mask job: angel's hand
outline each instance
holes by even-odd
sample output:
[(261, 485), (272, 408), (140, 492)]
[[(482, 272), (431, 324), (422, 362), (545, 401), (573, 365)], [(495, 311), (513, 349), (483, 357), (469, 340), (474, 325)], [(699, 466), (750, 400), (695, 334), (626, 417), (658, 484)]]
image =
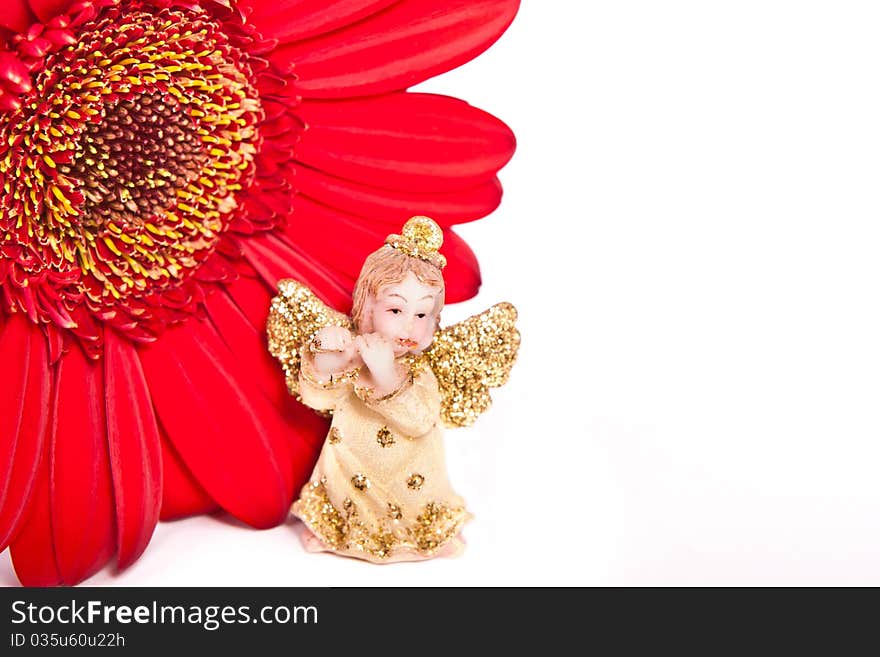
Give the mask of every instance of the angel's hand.
[(377, 334), (366, 334), (364, 335), (359, 335), (354, 339), (355, 348), (371, 373), (381, 375), (392, 370), (394, 366), (394, 354), (392, 345)]
[(310, 351), (314, 353), (341, 352), (345, 352), (351, 348), (353, 339), (351, 332), (347, 329), (339, 326), (331, 325), (322, 328), (316, 333), (311, 342), (310, 347)]
[(389, 393), (400, 386), (403, 378), (403, 374), (394, 362), (394, 352), (392, 344), (377, 334), (357, 335), (354, 341), (355, 348), (369, 371), (374, 387), (375, 393), (379, 396)]
[(319, 330), (312, 339), (309, 350), (315, 370), (324, 378), (334, 375), (338, 375), (348, 370), (352, 367), (355, 354), (353, 339), (350, 330), (337, 326), (328, 326)]

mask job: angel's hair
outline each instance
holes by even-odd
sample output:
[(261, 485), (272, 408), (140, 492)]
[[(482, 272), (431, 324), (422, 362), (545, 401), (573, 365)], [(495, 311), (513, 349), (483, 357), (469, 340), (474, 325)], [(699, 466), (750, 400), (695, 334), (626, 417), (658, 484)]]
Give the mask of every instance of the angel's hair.
[(404, 280), (408, 272), (412, 272), (422, 284), (440, 288), (440, 292), (437, 296), (437, 305), (434, 311), (439, 314), (443, 307), (445, 299), (445, 285), (440, 269), (431, 263), (408, 255), (388, 245), (383, 246), (368, 256), (365, 261), (355, 286), (353, 295), (352, 318), (355, 328), (359, 332), (367, 298), (371, 296), (375, 297), (382, 287), (398, 283)]

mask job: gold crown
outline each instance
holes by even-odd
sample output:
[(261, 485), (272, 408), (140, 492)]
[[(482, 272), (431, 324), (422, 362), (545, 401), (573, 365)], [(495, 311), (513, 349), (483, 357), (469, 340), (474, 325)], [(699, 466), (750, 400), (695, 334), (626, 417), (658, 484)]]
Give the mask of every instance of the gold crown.
[(387, 237), (385, 243), (407, 255), (427, 261), (441, 269), (446, 266), (446, 258), (438, 251), (443, 242), (443, 233), (439, 225), (427, 216), (414, 216), (406, 221), (400, 235), (392, 234)]

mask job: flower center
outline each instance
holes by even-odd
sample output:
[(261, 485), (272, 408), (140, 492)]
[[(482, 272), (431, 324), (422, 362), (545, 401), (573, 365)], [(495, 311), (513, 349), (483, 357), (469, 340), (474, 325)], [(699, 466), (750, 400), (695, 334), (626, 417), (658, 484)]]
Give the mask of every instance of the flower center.
[[(124, 12), (111, 7), (82, 28), (76, 43), (48, 56), (43, 70), (35, 78), (33, 91), (0, 127), (0, 258), (13, 256), (13, 276), (6, 277), (22, 289), (52, 282), (52, 293), (42, 296), (56, 299), (62, 315), (84, 301), (91, 313), (103, 318), (121, 309), (140, 315), (127, 300), (149, 298), (180, 286), (214, 251), (237, 207), (236, 193), (250, 185), (254, 174), (254, 158), (260, 146), (258, 127), (263, 115), (247, 55), (234, 45), (209, 13), (196, 9), (141, 10), (132, 2)], [(47, 320), (54, 314), (37, 312)]]
[(103, 122), (87, 124), (80, 139), (80, 145), (71, 164), (58, 166), (59, 171), (78, 180), (85, 198), (83, 223), (95, 230), (111, 225), (142, 229), (147, 217), (162, 217), (165, 210), (175, 205), (175, 190), (196, 183), (209, 159), (199, 135), (194, 130), (190, 118), (181, 112), (176, 102), (166, 103), (161, 95), (153, 93), (105, 107)]

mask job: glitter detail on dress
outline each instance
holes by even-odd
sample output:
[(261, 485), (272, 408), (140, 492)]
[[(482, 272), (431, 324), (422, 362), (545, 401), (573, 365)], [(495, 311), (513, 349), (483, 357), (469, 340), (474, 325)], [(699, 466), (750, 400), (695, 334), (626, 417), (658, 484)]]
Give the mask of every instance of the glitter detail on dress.
[[(412, 523), (397, 522), (384, 518), (373, 524), (368, 523), (360, 516), (357, 505), (346, 498), (343, 511), (337, 510), (330, 500), (325, 485), (318, 480), (305, 486), (298, 500), (293, 506), (293, 511), (326, 546), (335, 552), (368, 555), (379, 561), (383, 561), (400, 551), (408, 550), (424, 556), (430, 556), (456, 536), (470, 516), (463, 507), (455, 507), (433, 502), (427, 503)], [(396, 505), (389, 503), (389, 517)]]
[(368, 490), (371, 486), (370, 480), (367, 477), (367, 476), (361, 473), (358, 473), (351, 477), (351, 483), (353, 487), (359, 491), (364, 491)]
[(378, 444), (384, 448), (389, 447), (395, 443), (394, 435), (390, 431), (385, 425), (378, 430), (376, 439)]

